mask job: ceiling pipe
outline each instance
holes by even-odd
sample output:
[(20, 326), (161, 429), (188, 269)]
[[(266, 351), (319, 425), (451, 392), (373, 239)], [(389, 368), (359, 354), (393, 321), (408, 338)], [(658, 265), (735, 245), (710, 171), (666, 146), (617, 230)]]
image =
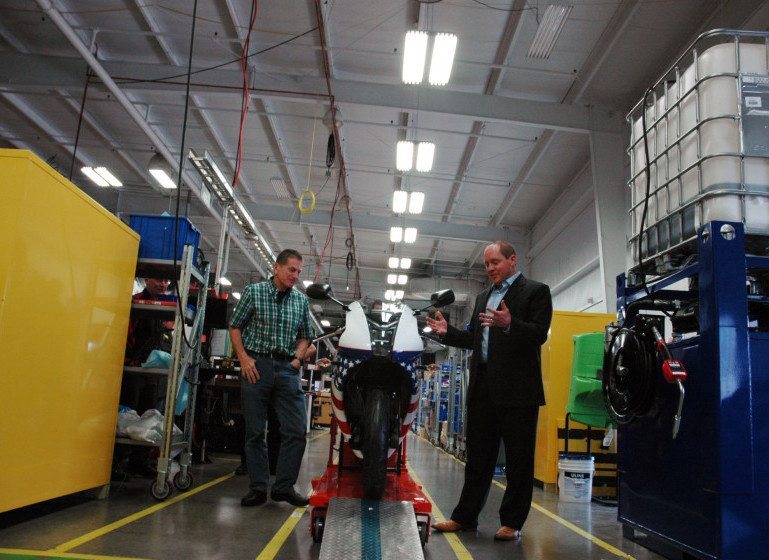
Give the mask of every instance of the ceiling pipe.
[[(146, 135), (154, 145), (156, 149), (174, 170), (178, 171), (179, 163), (161, 139), (149, 125), (135, 107), (131, 101), (117, 85), (101, 64), (94, 56), (61, 14), (53, 5), (51, 0), (37, 0), (38, 4), (74, 47), (133, 120)], [(264, 277), (268, 276), (256, 260), (251, 255), (250, 249), (242, 239), (235, 237), (235, 241), (256, 269)], [(188, 188), (201, 200), (201, 190), (186, 170), (183, 174), (183, 179)], [(221, 216), (211, 207), (204, 204), (212, 216), (221, 224)]]

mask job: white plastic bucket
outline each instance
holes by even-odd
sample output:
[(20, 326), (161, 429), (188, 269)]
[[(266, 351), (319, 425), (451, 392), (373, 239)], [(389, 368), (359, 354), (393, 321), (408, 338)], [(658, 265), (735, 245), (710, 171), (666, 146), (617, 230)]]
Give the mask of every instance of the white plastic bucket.
[(560, 455), (558, 464), (559, 474), (558, 480), (559, 494), (559, 500), (566, 502), (581, 502), (590, 503), (592, 495), (592, 481), (595, 468), (593, 456), (565, 455)]

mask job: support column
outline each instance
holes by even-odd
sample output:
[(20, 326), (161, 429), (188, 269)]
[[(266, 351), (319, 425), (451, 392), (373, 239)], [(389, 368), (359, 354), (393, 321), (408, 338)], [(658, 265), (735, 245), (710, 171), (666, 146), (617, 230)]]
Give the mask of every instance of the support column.
[(590, 132), (591, 168), (593, 183), (601, 276), (603, 281), (603, 294), (607, 312), (612, 313), (616, 311), (616, 276), (625, 271), (626, 259), (626, 222), (628, 218), (624, 169), (625, 165), (624, 136), (618, 133)]

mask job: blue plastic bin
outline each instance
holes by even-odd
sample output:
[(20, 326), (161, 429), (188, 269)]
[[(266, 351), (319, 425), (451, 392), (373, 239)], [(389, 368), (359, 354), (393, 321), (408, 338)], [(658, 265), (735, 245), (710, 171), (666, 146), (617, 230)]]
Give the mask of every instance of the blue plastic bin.
[[(132, 214), (129, 219), (129, 226), (141, 235), (138, 258), (174, 260), (174, 229), (175, 217), (169, 216), (138, 214)], [(198, 248), (200, 236), (199, 230), (185, 217), (180, 216), (178, 222), (177, 258), (181, 259), (183, 252), (184, 245), (192, 245), (194, 248), (193, 263), (198, 264)]]

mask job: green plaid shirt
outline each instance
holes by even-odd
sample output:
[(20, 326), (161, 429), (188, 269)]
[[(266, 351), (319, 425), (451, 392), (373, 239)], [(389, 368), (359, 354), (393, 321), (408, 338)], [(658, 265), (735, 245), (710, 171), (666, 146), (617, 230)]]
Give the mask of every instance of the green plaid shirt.
[(271, 278), (270, 279), (259, 283), (248, 285), (243, 292), (242, 296), (235, 308), (230, 323), (231, 327), (240, 330), (244, 347), (248, 350), (255, 352), (282, 353), (293, 355), (295, 352), (297, 339), (310, 339), (313, 332), (309, 317), (309, 301), (306, 295), (292, 288), (282, 301), (278, 302), (278, 292)]

